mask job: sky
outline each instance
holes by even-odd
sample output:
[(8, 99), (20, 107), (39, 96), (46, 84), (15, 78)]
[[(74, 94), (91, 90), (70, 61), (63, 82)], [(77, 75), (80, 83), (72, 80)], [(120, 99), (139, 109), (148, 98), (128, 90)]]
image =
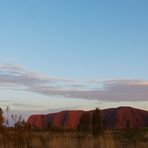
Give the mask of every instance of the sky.
[(7, 104), (13, 112), (29, 112), (27, 113), (45, 112), (53, 112), (61, 110), (81, 109), (85, 110), (94, 109), (96, 106), (102, 109), (106, 108), (122, 106), (130, 106), (143, 109), (148, 110), (148, 71), (147, 67), (148, 63), (148, 21), (147, 17), (148, 13), (148, 0), (126, 0), (122, 1), (116, 0), (42, 0), (0, 0), (0, 101), (1, 107), (5, 110)]

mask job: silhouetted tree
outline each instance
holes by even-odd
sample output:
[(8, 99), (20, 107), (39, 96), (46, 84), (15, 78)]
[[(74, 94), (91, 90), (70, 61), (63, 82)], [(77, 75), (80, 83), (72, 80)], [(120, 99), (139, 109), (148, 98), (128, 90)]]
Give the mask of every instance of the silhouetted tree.
[(106, 120), (104, 118), (102, 121), (103, 126), (103, 130), (106, 130), (107, 126)]
[(95, 108), (97, 109), (93, 112), (92, 117), (92, 132), (94, 136), (99, 136), (103, 131), (103, 122), (101, 116), (101, 110), (100, 112), (99, 108)]
[(91, 127), (91, 122), (90, 113), (88, 112), (84, 113), (83, 113), (80, 118), (79, 122), (78, 129), (84, 131), (89, 131)]
[(4, 122), (3, 111), (0, 107), (0, 127), (2, 127)]
[(9, 127), (9, 113), (10, 109), (8, 105), (6, 108), (7, 118), (6, 116), (6, 121), (5, 122), (7, 127)]

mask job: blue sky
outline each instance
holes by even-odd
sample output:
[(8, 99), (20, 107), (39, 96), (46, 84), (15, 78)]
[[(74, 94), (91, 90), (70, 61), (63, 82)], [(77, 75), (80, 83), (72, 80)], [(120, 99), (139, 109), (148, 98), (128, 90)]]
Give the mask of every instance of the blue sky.
[(121, 2), (115, 0), (111, 2), (111, 1), (57, 1), (45, 0), (41, 2), (37, 0), (23, 1), (16, 0), (12, 1), (1, 1), (0, 8), (0, 17), (1, 21), (0, 26), (0, 42), (1, 58), (4, 58), (4, 62), (8, 60), (15, 59), (17, 64), (19, 63), (36, 70), (42, 71), (48, 73), (52, 76), (65, 77), (80, 79), (88, 79), (92, 78), (103, 79), (107, 79), (120, 77), (135, 78), (143, 78), (147, 79), (148, 72), (146, 72), (147, 58), (148, 51), (147, 50), (148, 44), (147, 40), (148, 36), (148, 21), (147, 16), (148, 12), (147, 7), (148, 1), (127, 1)]
[[(0, 73), (1, 79), (1, 93), (0, 97), (3, 107), (8, 104), (14, 109), (21, 109), (24, 103), (27, 109), (34, 105), (35, 110), (48, 110), (48, 108), (56, 109), (60, 108), (79, 109), (89, 109), (93, 108), (97, 105), (103, 108), (124, 105), (129, 105), (145, 109), (148, 109), (147, 102), (147, 90), (148, 72), (147, 68), (148, 62), (148, 21), (147, 17), (148, 13), (148, 0), (126, 0), (122, 1), (116, 0), (111, 1), (109, 0), (46, 0), (12, 0), (0, 0), (0, 64), (1, 69)], [(111, 100), (107, 99), (108, 95), (106, 96), (94, 91), (101, 88), (108, 90), (106, 94), (115, 89), (114, 94), (110, 96)], [(51, 79), (54, 79), (54, 84), (47, 84), (43, 81)], [(34, 85), (24, 83), (24, 81), (35, 81)], [(115, 94), (118, 85), (122, 94)], [(66, 94), (59, 92), (59, 88), (65, 91), (70, 90)], [(134, 91), (137, 91), (137, 87), (140, 92), (134, 97)], [(40, 90), (35, 87), (43, 86), (44, 90)], [(81, 91), (83, 90), (88, 91), (85, 95)], [(51, 92), (51, 87), (54, 87), (54, 92)], [(102, 97), (107, 102), (102, 102)], [(50, 102), (55, 102), (52, 106)], [(57, 83), (56, 78), (60, 79)], [(127, 92), (128, 87), (131, 91)], [(124, 96), (125, 92), (129, 95)], [(64, 97), (68, 94), (70, 97)], [(44, 86), (48, 85), (48, 89)], [(42, 108), (37, 104), (41, 104)], [(90, 95), (94, 97), (92, 99)], [(80, 94), (75, 95), (74, 93)], [(135, 100), (137, 101), (135, 105)]]

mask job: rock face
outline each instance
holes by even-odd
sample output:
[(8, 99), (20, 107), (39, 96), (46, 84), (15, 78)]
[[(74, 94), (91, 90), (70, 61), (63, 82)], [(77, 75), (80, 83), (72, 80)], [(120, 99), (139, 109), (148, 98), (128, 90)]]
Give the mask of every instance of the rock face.
[(117, 129), (126, 128), (127, 126), (127, 121), (129, 125), (129, 127), (133, 128), (131, 127), (140, 127), (140, 128), (144, 127), (148, 127), (148, 111), (146, 111), (142, 110), (129, 107), (118, 107), (120, 108), (116, 108), (103, 110), (103, 118), (105, 119), (106, 123), (106, 127), (109, 128), (113, 128)]
[(29, 117), (27, 122), (30, 126), (34, 127), (43, 128), (44, 126), (44, 121), (45, 115), (33, 115)]
[(77, 111), (64, 111), (56, 113), (46, 115), (45, 118), (45, 127), (48, 127), (49, 125), (53, 127), (63, 128), (76, 129), (78, 124), (79, 124), (79, 120), (83, 112), (84, 111), (79, 111), (79, 110)]
[[(148, 111), (146, 111), (129, 107), (118, 107), (120, 108), (116, 108), (106, 109), (101, 111), (102, 118), (105, 122), (105, 123), (106, 128), (115, 129), (119, 129), (128, 127), (127, 126), (127, 122), (129, 127), (148, 127)], [(82, 114), (86, 112), (85, 111), (77, 110), (75, 111), (64, 111), (56, 113), (53, 113), (45, 115), (34, 115), (30, 116), (27, 122), (29, 125), (34, 126), (40, 128), (49, 127), (49, 126), (58, 128), (75, 129), (77, 128), (79, 124), (79, 120)], [(90, 118), (93, 111), (88, 111), (89, 114), (90, 112)]]

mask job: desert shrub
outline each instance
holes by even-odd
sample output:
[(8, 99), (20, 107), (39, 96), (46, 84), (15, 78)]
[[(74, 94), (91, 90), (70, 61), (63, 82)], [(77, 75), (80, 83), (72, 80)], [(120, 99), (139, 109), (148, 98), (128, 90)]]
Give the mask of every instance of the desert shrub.
[(148, 137), (146, 135), (146, 131), (144, 129), (134, 128), (127, 128), (125, 129), (119, 130), (119, 131), (115, 133), (114, 138), (115, 136), (115, 140), (119, 141), (120, 145), (122, 145), (124, 147), (135, 147), (141, 144), (142, 143), (144, 143), (148, 141)]

